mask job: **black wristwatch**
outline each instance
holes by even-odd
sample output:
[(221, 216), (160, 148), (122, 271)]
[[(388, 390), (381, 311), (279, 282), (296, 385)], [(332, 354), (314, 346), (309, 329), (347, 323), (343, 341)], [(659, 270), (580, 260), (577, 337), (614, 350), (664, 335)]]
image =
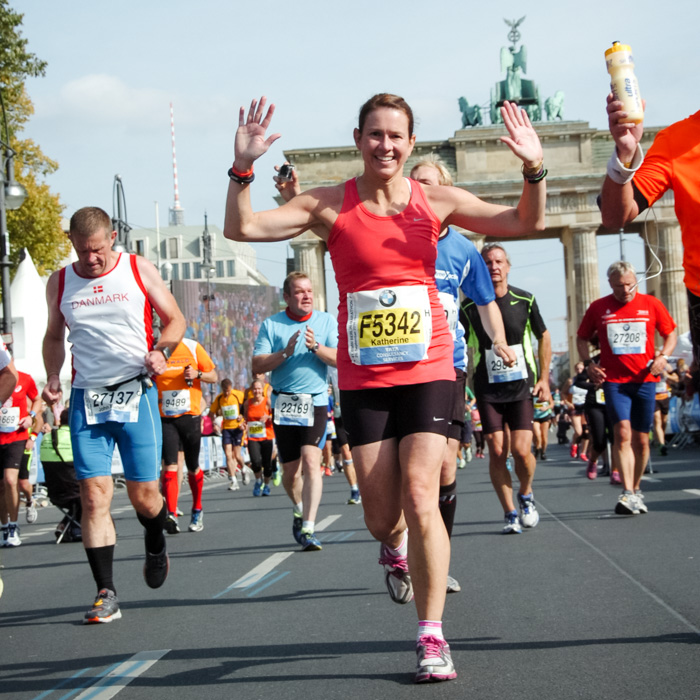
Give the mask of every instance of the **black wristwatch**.
[(200, 379), (200, 381), (203, 375), (203, 373), (200, 369), (198, 372), (198, 379)]

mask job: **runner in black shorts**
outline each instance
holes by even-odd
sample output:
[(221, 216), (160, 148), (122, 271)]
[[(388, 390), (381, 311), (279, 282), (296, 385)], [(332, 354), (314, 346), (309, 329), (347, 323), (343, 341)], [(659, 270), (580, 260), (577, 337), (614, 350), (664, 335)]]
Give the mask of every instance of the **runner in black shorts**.
[[(533, 396), (551, 404), (552, 400), (548, 381), (551, 356), (551, 340), (532, 294), (508, 285), (510, 261), (502, 245), (493, 243), (483, 247), (482, 255), (489, 269), (496, 294), (496, 300), (502, 313), (508, 345), (516, 351), (518, 359), (513, 367), (505, 367), (493, 353), (491, 343), (484, 330), (473, 302), (466, 299), (462, 306), (462, 315), (468, 334), (468, 342), (475, 352), (475, 393), (483, 427), (489, 449), (489, 468), (491, 480), (505, 514), (504, 534), (521, 533), (523, 527), (535, 527), (539, 520), (532, 493), (532, 485), (536, 464), (531, 448), (532, 440)], [(506, 465), (509, 450), (513, 455), (515, 472), (520, 482), (518, 497), (520, 513), (515, 509), (511, 477)], [(539, 379), (532, 346), (531, 333), (538, 339)], [(510, 434), (506, 434), (506, 426), (510, 427)]]
[(329, 384), (332, 388), (333, 394), (333, 414), (335, 425), (336, 436), (332, 444), (332, 451), (334, 455), (338, 455), (342, 460), (342, 469), (352, 492), (346, 504), (351, 505), (360, 505), (361, 497), (347, 433), (342, 415), (336, 368), (328, 367), (328, 373)]

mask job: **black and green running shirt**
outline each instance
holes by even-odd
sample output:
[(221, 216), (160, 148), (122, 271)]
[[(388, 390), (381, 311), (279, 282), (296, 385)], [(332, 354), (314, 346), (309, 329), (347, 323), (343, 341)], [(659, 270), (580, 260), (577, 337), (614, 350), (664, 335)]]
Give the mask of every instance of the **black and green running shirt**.
[(477, 306), (471, 299), (465, 299), (461, 306), (461, 320), (466, 331), (467, 343), (474, 351), (474, 382), (477, 399), (491, 403), (513, 402), (530, 398), (532, 389), (537, 380), (537, 368), (532, 343), (532, 334), (539, 340), (547, 329), (541, 316), (534, 296), (528, 292), (509, 285), (506, 294), (495, 299), (502, 315), (508, 344), (516, 350), (519, 360), (514, 368), (506, 368), (501, 359), (492, 352), (491, 340), (486, 333), (480, 319)]

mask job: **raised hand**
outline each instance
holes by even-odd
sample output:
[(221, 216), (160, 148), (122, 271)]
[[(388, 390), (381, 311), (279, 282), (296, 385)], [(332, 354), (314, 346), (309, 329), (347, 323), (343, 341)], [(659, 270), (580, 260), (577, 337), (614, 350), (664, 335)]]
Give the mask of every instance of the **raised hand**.
[[(632, 123), (620, 123), (620, 120), (627, 117), (627, 113), (622, 102), (615, 99), (611, 91), (607, 97), (607, 107), (609, 130), (615, 142), (619, 159), (623, 162), (631, 161), (634, 156), (638, 144), (642, 137), (643, 131), (643, 123), (636, 124)], [(647, 103), (643, 102), (645, 108)]]
[(509, 136), (500, 137), (501, 141), (507, 145), (516, 156), (522, 160), (526, 167), (535, 167), (543, 161), (543, 151), (539, 137), (533, 127), (525, 110), (510, 102), (505, 102), (500, 111), (504, 124), (509, 132)]
[(235, 139), (235, 156), (234, 165), (235, 169), (241, 172), (247, 172), (252, 166), (255, 160), (262, 156), (282, 134), (276, 133), (265, 138), (275, 107), (272, 103), (265, 114), (266, 97), (262, 96), (259, 102), (253, 99), (246, 118), (245, 113), (245, 108), (241, 106), (239, 114), (239, 124)]

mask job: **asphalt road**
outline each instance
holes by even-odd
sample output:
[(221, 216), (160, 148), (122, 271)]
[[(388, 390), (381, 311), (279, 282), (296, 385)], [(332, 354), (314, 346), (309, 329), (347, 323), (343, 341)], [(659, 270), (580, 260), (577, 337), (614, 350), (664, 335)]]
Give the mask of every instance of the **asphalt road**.
[[(318, 521), (324, 551), (302, 554), (291, 538), (291, 507), (280, 487), (268, 498), (252, 498), (251, 487), (229, 493), (223, 480), (205, 484), (205, 531), (167, 536), (172, 568), (167, 583), (156, 592), (147, 588), (142, 579), (143, 548), (141, 530), (123, 492), (116, 493), (113, 511), (119, 535), (114, 574), (124, 618), (107, 625), (82, 626), (82, 617), (96, 594), (81, 544), (54, 545), (53, 529), (60, 517), (52, 507), (41, 509), (38, 523), (22, 527), (23, 546), (1, 552), (5, 590), (0, 602), (0, 696), (15, 700), (85, 698), (131, 700), (247, 698), (297, 699), (416, 697), (484, 699), (488, 698), (678, 700), (700, 699), (700, 449), (693, 447), (653, 461), (657, 472), (644, 481), (649, 514), (625, 518), (612, 515), (618, 492), (606, 479), (586, 480), (583, 462), (572, 461), (563, 447), (552, 446), (549, 461), (538, 463), (534, 492), (542, 517), (539, 526), (520, 535), (501, 536), (501, 514), (488, 478), (486, 461), (475, 460), (458, 473), (459, 494), (450, 573), (461, 582), (462, 592), (448, 596), (444, 627), (459, 675), (454, 682), (414, 687), (416, 608), (393, 604), (385, 591), (376, 544), (364, 529), (361, 507), (345, 505), (350, 491), (342, 475), (324, 479), (324, 497)], [(180, 507), (190, 506), (186, 487)]]

